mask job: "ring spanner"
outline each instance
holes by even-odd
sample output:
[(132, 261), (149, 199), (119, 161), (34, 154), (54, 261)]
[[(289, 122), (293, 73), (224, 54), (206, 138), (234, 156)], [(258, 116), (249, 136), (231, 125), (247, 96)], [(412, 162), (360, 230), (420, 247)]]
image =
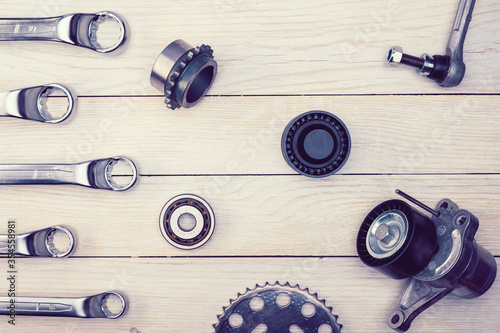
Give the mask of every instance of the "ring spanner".
[[(105, 11), (92, 14), (83, 14), (79, 13), (47, 18), (8, 18), (0, 19), (0, 41), (33, 41), (31, 40), (61, 42), (90, 49), (102, 53), (106, 53), (123, 50), (129, 38), (129, 29), (126, 21), (116, 13)], [(97, 33), (99, 25), (107, 20), (113, 20), (117, 21), (120, 27), (120, 36), (118, 40), (114, 45), (107, 47), (102, 47), (97, 40)]]
[[(77, 107), (77, 96), (73, 93), (71, 89), (59, 84), (48, 84), (45, 85), (21, 89), (3, 93), (0, 93), (0, 116), (8, 116), (54, 124), (59, 123), (69, 118), (72, 113)], [(52, 94), (56, 90), (62, 91), (67, 98), (68, 102), (68, 106), (65, 113), (61, 116), (55, 116), (50, 113), (46, 105), (46, 97)]]
[[(38, 297), (15, 297), (15, 315), (40, 316), (72, 317), (89, 318), (100, 318), (115, 319), (121, 316), (125, 311), (127, 307), (127, 302), (125, 297), (117, 292), (111, 291), (91, 296), (70, 298), (64, 297), (52, 297), (48, 298)], [(10, 315), (9, 307), (11, 304), (10, 297), (0, 296), (0, 315)], [(118, 298), (121, 303), (121, 309), (117, 312), (112, 312), (108, 307), (108, 297)]]
[[(48, 257), (61, 258), (70, 256), (74, 251), (76, 247), (76, 240), (72, 232), (67, 227), (61, 226), (55, 226), (18, 235), (15, 238), (15, 243), (9, 243), (9, 235), (0, 235), (0, 255), (10, 254), (30, 256), (41, 257)], [(67, 237), (69, 241), (69, 245), (67, 249), (63, 251), (59, 250), (55, 245), (53, 240), (54, 236), (58, 232), (63, 232)]]
[[(125, 157), (114, 157), (75, 164), (37, 164), (15, 165), (0, 165), (0, 184), (10, 184), (14, 185), (31, 184), (71, 184), (84, 186), (93, 188), (117, 191), (124, 191), (129, 189), (136, 183), (138, 176), (138, 172), (134, 163), (129, 159)], [(130, 182), (125, 185), (117, 184), (113, 179), (112, 171), (114, 165), (120, 162), (124, 162), (129, 166), (132, 172), (132, 176)]]

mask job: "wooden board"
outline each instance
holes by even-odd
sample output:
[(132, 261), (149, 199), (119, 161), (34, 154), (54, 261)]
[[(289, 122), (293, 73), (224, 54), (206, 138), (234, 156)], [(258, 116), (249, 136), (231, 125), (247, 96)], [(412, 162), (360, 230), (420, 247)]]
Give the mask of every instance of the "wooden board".
[[(309, 289), (333, 308), (333, 313), (339, 315), (339, 323), (343, 324), (342, 333), (389, 332), (386, 321), (402, 287), (403, 282), (388, 279), (353, 258), (177, 258), (110, 259), (98, 258), (90, 259), (71, 258), (49, 264), (41, 260), (22, 260), (19, 265), (19, 277), (23, 293), (50, 296), (57, 294), (61, 296), (90, 295), (110, 290), (123, 290), (129, 299), (130, 307), (126, 315), (116, 320), (56, 318), (18, 317), (15, 329), (9, 328), (9, 332), (25, 332), (34, 327), (63, 332), (135, 332), (134, 328), (141, 332), (210, 332), (224, 306), (239, 293), (244, 293), (247, 287), (254, 288), (256, 284), (263, 285), (267, 282), (286, 281)], [(499, 310), (497, 304), (500, 284), (496, 284), (489, 293), (475, 300), (462, 300), (449, 296), (422, 314), (412, 325), (412, 332), (496, 332)]]
[(500, 121), (497, 115), (500, 104), (500, 97), (496, 96), (422, 96), (298, 97), (228, 97), (206, 98), (195, 109), (168, 111), (161, 98), (80, 98), (79, 109), (70, 123), (53, 126), (41, 126), (37, 123), (13, 119), (0, 119), (5, 142), (0, 148), (3, 164), (50, 162), (74, 163), (97, 158), (125, 155), (136, 161), (142, 175), (184, 175), (293, 174), (281, 155), (281, 136), (286, 125), (295, 117), (309, 110), (328, 110), (342, 119), (350, 131), (352, 142), (351, 156), (340, 174), (500, 173), (500, 147), (497, 143), (500, 139)]
[[(0, 42), (2, 69), (1, 92), (55, 81), (73, 87), (79, 97), (79, 108), (72, 120), (58, 126), (0, 117), (0, 163), (72, 163), (124, 154), (137, 162), (141, 176), (136, 188), (120, 193), (73, 186), (0, 186), (0, 234), (7, 233), (7, 221), (14, 218), (19, 233), (61, 224), (71, 227), (78, 237), (78, 247), (72, 259), (22, 258), (18, 260), (17, 293), (23, 296), (82, 296), (120, 289), (129, 299), (129, 312), (118, 320), (35, 317), (17, 317), (15, 328), (0, 316), (0, 332), (210, 332), (223, 307), (248, 287), (275, 281), (297, 283), (325, 299), (344, 326), (341, 333), (389, 332), (386, 321), (404, 283), (394, 281), (363, 265), (357, 257), (355, 242), (361, 220), (377, 203), (396, 197), (394, 190), (399, 187), (431, 206), (446, 196), (477, 216), (481, 223), (475, 239), (495, 256), (500, 257), (500, 233), (497, 222), (500, 211), (500, 82), (498, 37), (500, 4), (493, 0), (478, 1), (465, 45), (466, 76), (459, 88), (443, 89), (409, 69), (389, 67), (384, 61), (389, 47), (400, 44), (409, 54), (443, 54), (459, 0), (432, 2), (386, 0), (255, 2), (236, 0), (199, 1), (97, 1), (41, 0), (35, 3), (28, 1), (6, 1), (2, 6), (2, 17), (45, 17), (77, 12), (116, 11), (127, 19), (133, 32), (127, 50), (118, 56), (107, 56), (63, 44), (36, 42)], [(353, 143), (350, 158), (340, 173), (324, 179), (311, 179), (295, 174), (282, 158), (280, 142), (284, 126), (300, 113), (317, 109), (333, 112), (348, 126)], [(214, 48), (220, 71), (209, 95), (193, 109), (166, 110), (161, 94), (148, 83), (154, 60), (165, 46), (180, 37), (193, 45), (208, 44)], [(484, 296), (470, 301), (448, 296), (418, 317), (409, 332), (497, 332), (500, 326), (499, 281)], [(184, 193), (200, 194), (214, 209), (217, 221), (214, 235), (206, 245), (191, 252), (171, 247), (161, 236), (158, 219), (162, 207), (171, 197)], [(0, 296), (7, 293), (7, 260), (0, 257)], [(50, 98), (51, 106), (63, 105), (63, 98)]]
[(207, 43), (213, 47), (220, 66), (219, 78), (210, 93), (214, 95), (325, 94), (347, 94), (484, 93), (499, 92), (500, 75), (497, 70), (499, 45), (494, 33), (500, 28), (498, 17), (500, 4), (494, 0), (477, 2), (465, 49), (465, 61), (468, 67), (464, 83), (456, 89), (439, 89), (431, 80), (422, 80), (413, 70), (389, 68), (385, 62), (387, 51), (394, 45), (402, 45), (409, 54), (444, 54), (446, 44), (454, 19), (458, 0), (446, 0), (436, 3), (429, 1), (376, 0), (334, 1), (325, 0), (277, 2), (272, 0), (253, 2), (238, 0), (218, 0), (211, 2), (201, 0), (181, 1), (152, 0), (147, 2), (105, 0), (78, 2), (66, 0), (42, 0), (36, 5), (29, 1), (6, 2), (1, 9), (4, 17), (30, 17), (58, 15), (75, 12), (96, 12), (105, 9), (116, 11), (128, 20), (133, 34), (127, 51), (118, 57), (113, 58), (67, 46), (36, 43), (2, 43), (2, 76), (1, 91), (23, 87), (27, 84), (40, 84), (56, 81), (73, 86), (80, 95), (90, 96), (129, 95), (160, 95), (149, 83), (150, 70), (156, 58), (167, 44), (179, 38), (194, 44)]
[[(500, 175), (444, 176), (356, 176), (341, 175), (313, 181), (302, 176), (238, 176), (216, 177), (208, 176), (142, 177), (136, 188), (123, 193), (95, 190), (73, 186), (0, 186), (0, 196), (5, 218), (16, 219), (19, 233), (60, 224), (71, 226), (78, 236), (79, 245), (75, 255), (87, 257), (126, 256), (341, 256), (356, 256), (355, 242), (359, 226), (371, 209), (383, 201), (395, 198), (394, 189), (401, 188), (432, 206), (444, 197), (443, 192), (462, 208), (469, 210), (479, 218), (481, 226), (477, 235), (478, 242), (496, 255), (500, 255), (498, 219), (500, 212)], [(170, 246), (163, 238), (159, 228), (159, 216), (162, 208), (168, 200), (177, 195), (191, 192), (202, 197), (213, 207), (216, 218), (216, 230), (211, 240), (204, 246), (194, 251), (183, 251)]]

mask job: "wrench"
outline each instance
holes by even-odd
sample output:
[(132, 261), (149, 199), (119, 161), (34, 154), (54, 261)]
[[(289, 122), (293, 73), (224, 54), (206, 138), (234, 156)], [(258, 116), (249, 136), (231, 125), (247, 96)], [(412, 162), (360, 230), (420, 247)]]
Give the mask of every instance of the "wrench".
[[(90, 161), (74, 164), (44, 164), (8, 165), (0, 165), (0, 184), (71, 184), (84, 186), (94, 188), (118, 191), (124, 191), (130, 189), (136, 182), (138, 178), (138, 172), (136, 166), (129, 158), (121, 157), (115, 157)], [(113, 179), (112, 171), (114, 165), (120, 162), (125, 162), (131, 169), (132, 173), (132, 177), (129, 183), (125, 185), (117, 184)]]
[[(106, 53), (123, 50), (129, 38), (129, 30), (127, 22), (115, 12), (103, 11), (93, 14), (84, 14), (78, 13), (46, 18), (8, 18), (0, 19), (0, 41), (15, 41), (38, 40), (61, 42), (90, 49), (102, 53)], [(97, 33), (99, 25), (107, 20), (113, 20), (117, 21), (120, 27), (120, 36), (118, 40), (114, 45), (107, 47), (102, 47), (97, 40)]]
[[(67, 227), (61, 226), (55, 226), (43, 229), (18, 235), (13, 239), (8, 237), (10, 235), (0, 235), (0, 255), (10, 254), (41, 257), (48, 257), (61, 258), (70, 256), (74, 251), (76, 247), (76, 240), (71, 231)], [(53, 241), (55, 233), (60, 232), (65, 233), (69, 240), (69, 248), (63, 251), (57, 249)]]
[(424, 53), (420, 58), (403, 53), (403, 49), (399, 46), (394, 46), (388, 53), (387, 61), (391, 64), (396, 65), (401, 64), (416, 68), (418, 72), (437, 82), (441, 87), (454, 87), (460, 84), (464, 77), (466, 69), (463, 59), (463, 48), (470, 21), (471, 21), (476, 0), (460, 0), (458, 8), (446, 49), (446, 54), (430, 56)]
[[(49, 84), (45, 85), (21, 89), (3, 93), (0, 93), (0, 116), (8, 116), (54, 124), (59, 123), (69, 118), (73, 111), (77, 106), (77, 96), (67, 87), (57, 84)], [(61, 117), (53, 116), (46, 107), (46, 97), (50, 95), (55, 90), (61, 90), (67, 98), (68, 102), (68, 106), (66, 111)]]
[[(68, 297), (17, 297), (13, 298), (0, 296), (0, 315), (10, 315), (11, 304), (15, 304), (12, 308), (16, 315), (41, 316), (73, 317), (88, 318), (100, 318), (115, 319), (121, 316), (125, 311), (127, 307), (127, 302), (125, 297), (117, 292), (111, 291), (91, 296), (70, 298)], [(121, 303), (121, 309), (117, 312), (113, 312), (109, 309), (107, 304), (109, 297), (118, 298)]]

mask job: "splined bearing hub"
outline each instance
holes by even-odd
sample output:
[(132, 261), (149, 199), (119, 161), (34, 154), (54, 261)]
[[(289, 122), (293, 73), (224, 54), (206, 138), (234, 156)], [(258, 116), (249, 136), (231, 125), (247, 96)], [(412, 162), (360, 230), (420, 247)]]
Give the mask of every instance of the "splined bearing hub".
[(268, 283), (263, 287), (257, 286), (254, 290), (247, 289), (245, 295), (238, 294), (238, 299), (230, 301), (229, 307), (224, 307), (224, 313), (218, 317), (218, 323), (214, 325), (215, 333), (249, 333), (258, 327), (263, 332), (289, 332), (295, 326), (305, 333), (314, 333), (321, 331), (336, 333), (340, 332), (342, 325), (337, 323), (337, 316), (332, 314), (332, 308), (325, 305), (325, 301), (317, 299), (317, 294), (310, 294), (308, 289), (301, 289), (297, 286), (292, 286), (288, 283), (281, 285), (276, 282), (273, 286)]
[(283, 155), (289, 166), (301, 174), (310, 177), (317, 178), (326, 177), (333, 174), (342, 168), (349, 157), (351, 146), (350, 134), (346, 126), (339, 118), (332, 114), (324, 111), (310, 111), (293, 119), (286, 127), (282, 136), (281, 146)]
[[(214, 231), (215, 225), (215, 218), (213, 210), (205, 200), (197, 196), (189, 194), (184, 194), (173, 198), (163, 207), (160, 217), (160, 229), (165, 239), (172, 245), (178, 248), (186, 250), (198, 248), (206, 243), (210, 238)], [(181, 218), (184, 214), (190, 216), (196, 221), (194, 227), (189, 229), (184, 228), (180, 223)]]
[(202, 45), (198, 47), (193, 47), (182, 40), (176, 40), (166, 47), (155, 62), (151, 75), (151, 84), (165, 95), (165, 103), (167, 107), (173, 110), (183, 107), (188, 108), (192, 107), (198, 103), (208, 91), (216, 77), (218, 67), (216, 62), (213, 58), (213, 51), (209, 45)]

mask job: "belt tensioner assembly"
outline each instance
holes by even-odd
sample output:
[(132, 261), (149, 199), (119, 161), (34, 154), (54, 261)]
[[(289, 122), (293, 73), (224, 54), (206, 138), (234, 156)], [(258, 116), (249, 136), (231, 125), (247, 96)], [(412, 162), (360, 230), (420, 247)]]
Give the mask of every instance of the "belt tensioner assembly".
[(401, 293), (396, 307), (390, 316), (388, 323), (391, 328), (400, 332), (407, 331), (415, 318), (422, 312), (450, 293), (462, 298), (473, 298), (481, 296), (493, 285), (497, 271), (496, 261), (491, 253), (476, 243), (474, 237), (479, 226), (479, 221), (471, 212), (460, 208), (452, 201), (448, 199), (441, 200), (434, 210), (404, 193), (398, 190), (399, 194), (432, 214), (431, 219), (401, 200), (390, 200), (382, 203), (373, 209), (365, 218), (360, 228), (357, 239), (357, 250), (361, 260), (367, 265), (394, 279), (411, 278)]

